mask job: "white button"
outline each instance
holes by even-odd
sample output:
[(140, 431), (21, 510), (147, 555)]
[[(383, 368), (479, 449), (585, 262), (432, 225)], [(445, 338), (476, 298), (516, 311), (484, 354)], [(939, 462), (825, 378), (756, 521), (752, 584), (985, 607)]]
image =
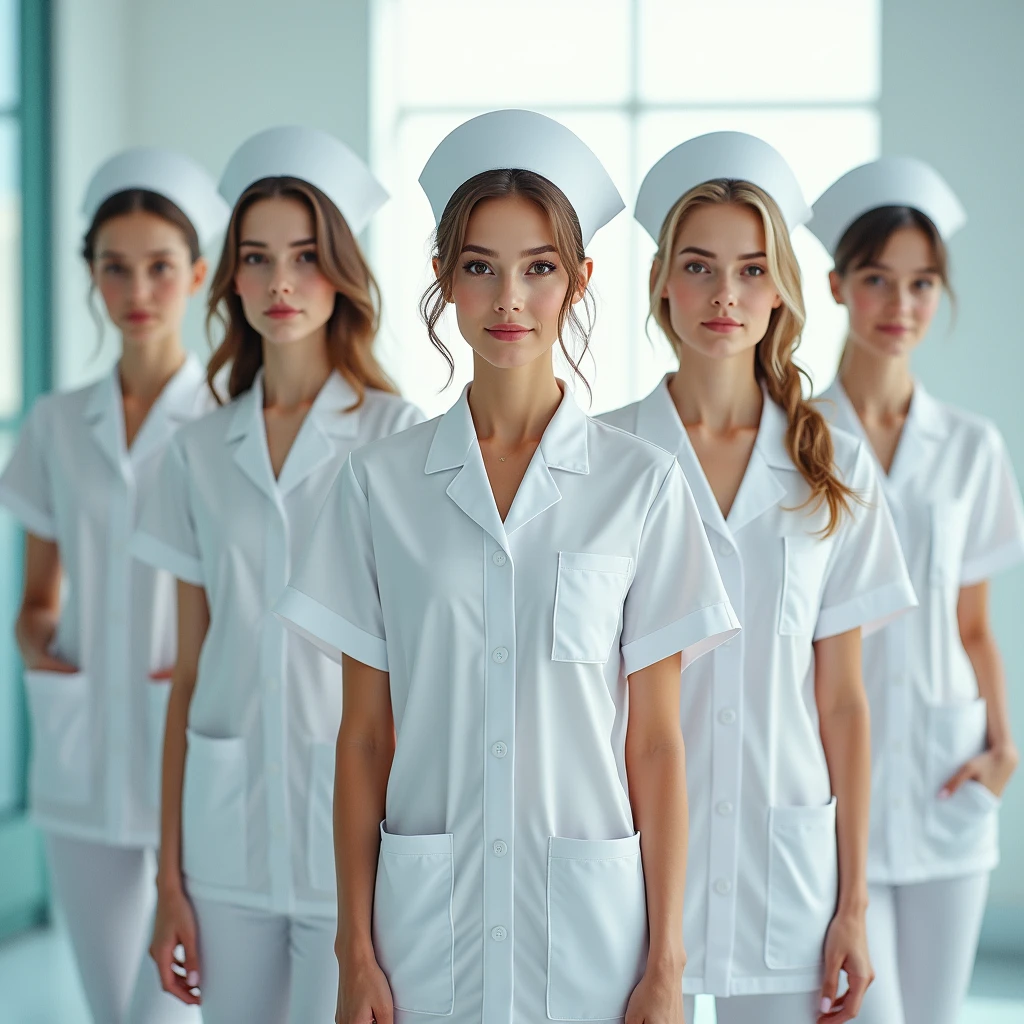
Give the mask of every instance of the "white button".
[(505, 757), (508, 749), (505, 743), (499, 741), (494, 743), (491, 748), (493, 756), (500, 759)]
[(509, 653), (506, 647), (497, 647), (492, 653), (492, 657), (495, 662), (501, 664), (508, 660)]
[(732, 886), (728, 879), (720, 878), (714, 882), (714, 891), (720, 895), (726, 895), (731, 892)]
[(492, 561), (494, 565), (499, 566), (505, 565), (507, 561), (507, 557), (504, 552), (499, 550), (492, 555)]
[(491, 931), (491, 936), (494, 941), (501, 942), (507, 938), (507, 930), (502, 926), (496, 926)]
[(722, 801), (717, 804), (716, 809), (717, 813), (721, 816), (726, 817), (732, 814), (734, 809), (732, 803), (728, 801)]
[(717, 550), (720, 555), (725, 556), (729, 556), (733, 554), (733, 548), (726, 540), (720, 539), (717, 543)]
[(507, 853), (508, 848), (505, 842), (497, 839), (493, 844), (492, 850), (497, 857), (504, 857)]
[(735, 723), (736, 719), (736, 713), (734, 709), (726, 708), (719, 712), (718, 717), (719, 722), (724, 725), (730, 725)]

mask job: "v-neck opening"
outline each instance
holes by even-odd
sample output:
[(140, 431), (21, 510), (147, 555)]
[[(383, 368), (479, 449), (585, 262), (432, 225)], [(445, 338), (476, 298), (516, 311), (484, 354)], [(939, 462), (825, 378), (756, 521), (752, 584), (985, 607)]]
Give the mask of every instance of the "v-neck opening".
[(903, 453), (906, 447), (906, 438), (911, 425), (918, 388), (916, 381), (909, 405), (888, 470), (883, 466), (866, 428), (840, 379), (836, 378), (836, 387), (846, 405), (848, 416), (852, 421), (856, 430), (875, 462), (883, 481), (888, 485), (894, 485), (905, 457)]

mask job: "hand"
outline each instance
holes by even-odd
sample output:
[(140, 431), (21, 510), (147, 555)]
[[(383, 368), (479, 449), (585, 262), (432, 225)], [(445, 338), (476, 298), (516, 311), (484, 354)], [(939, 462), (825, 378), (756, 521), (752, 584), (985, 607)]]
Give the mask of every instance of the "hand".
[(682, 970), (656, 970), (649, 967), (632, 993), (626, 1009), (625, 1024), (684, 1024), (682, 988)]
[(29, 652), (24, 659), (26, 669), (32, 671), (49, 672), (63, 674), (74, 674), (80, 672), (77, 667), (48, 654), (44, 651)]
[[(193, 908), (180, 884), (175, 887), (158, 887), (158, 897), (150, 955), (157, 965), (163, 989), (185, 1003), (191, 1005), (201, 1005), (201, 999), (197, 991), (200, 981), (196, 923)], [(179, 962), (175, 954), (179, 946), (184, 947), (184, 963)]]
[(154, 683), (170, 681), (173, 675), (173, 665), (172, 667), (152, 672), (149, 675), (149, 681)]
[(954, 793), (969, 779), (978, 782), (996, 796), (1001, 797), (1006, 785), (1016, 769), (1019, 762), (1019, 755), (1015, 746), (1009, 744), (992, 748), (965, 763), (945, 784), (938, 794), (940, 799), (946, 799)]
[(373, 955), (353, 960), (346, 956), (339, 956), (339, 989), (336, 1019), (337, 1024), (393, 1024), (394, 1016), (392, 993), (387, 979)]
[[(832, 919), (825, 941), (825, 978), (821, 993), (821, 1014), (818, 1018), (818, 1024), (838, 1024), (854, 1019), (859, 1012), (864, 995), (875, 976), (870, 960), (867, 943), (865, 916), (861, 913), (840, 913)], [(840, 970), (845, 970), (849, 984), (848, 990), (837, 998)]]

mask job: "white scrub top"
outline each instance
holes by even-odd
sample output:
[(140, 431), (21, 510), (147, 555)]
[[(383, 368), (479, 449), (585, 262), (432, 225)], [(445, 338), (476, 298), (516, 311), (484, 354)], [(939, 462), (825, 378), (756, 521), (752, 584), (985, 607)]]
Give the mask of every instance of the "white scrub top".
[(624, 754), (628, 675), (680, 651), (688, 663), (738, 631), (692, 498), (673, 457), (583, 414), (566, 388), (503, 523), (496, 508), (465, 393), (446, 415), (353, 454), (323, 509), (308, 554), (279, 606), (280, 613), (326, 650), (389, 672), (397, 741), (388, 787), (376, 881), (373, 928), (376, 955), (392, 987), (398, 1024), (448, 1017), (454, 1024), (534, 1024), (542, 1020), (619, 1020), (645, 965), (648, 931), (639, 837), (633, 828)]
[[(921, 607), (863, 642), (864, 675), (872, 710), (872, 822), (868, 878), (879, 884), (914, 883), (990, 870), (998, 863), (997, 797), (979, 783), (969, 780), (950, 799), (938, 799), (939, 789), (957, 769), (986, 748), (986, 707), (960, 638), (956, 609), (961, 587), (976, 584), (1024, 559), (1024, 521), (1020, 493), (1002, 438), (992, 423), (937, 401), (916, 381), (910, 409), (889, 475), (875, 465), (895, 522)], [(822, 410), (841, 427), (867, 439), (856, 412), (838, 381), (822, 395)]]
[(132, 549), (137, 556), (205, 590), (211, 616), (190, 708), (182, 813), (183, 868), (191, 895), (283, 914), (328, 915), (336, 914), (332, 827), (335, 742), (341, 714), (341, 673), (333, 662), (287, 632), (271, 613), (341, 465), (353, 448), (422, 420), (418, 409), (396, 396), (369, 389), (360, 408), (346, 413), (356, 400), (354, 389), (334, 372), (319, 392), (275, 481), (267, 449), (261, 373), (248, 392), (179, 433), (167, 454), (159, 483), (146, 499)]
[(31, 534), (58, 544), (63, 577), (63, 601), (51, 653), (80, 669), (76, 674), (25, 671), (32, 739), (30, 798), (34, 821), (49, 831), (104, 844), (139, 847), (155, 845), (158, 837), (159, 770), (169, 682), (150, 682), (149, 674), (173, 667), (176, 656), (175, 580), (167, 573), (133, 563), (126, 545), (136, 519), (138, 499), (153, 487), (164, 452), (175, 430), (211, 406), (202, 365), (191, 355), (159, 395), (128, 451), (125, 444), (123, 403), (118, 368), (84, 389), (42, 397), (34, 406), (0, 482), (0, 499)]
[(729, 517), (724, 519), (668, 392), (668, 377), (645, 399), (606, 417), (675, 453), (693, 492), (731, 601), (744, 626), (743, 633), (683, 673), (681, 719), (686, 746), (690, 809), (690, 838), (684, 931), (688, 959), (683, 991), (721, 995), (814, 991), (820, 985), (823, 941), (837, 901), (836, 809), (820, 733), (814, 686), (814, 642), (859, 627), (868, 632), (914, 604), (914, 595), (868, 452), (851, 436), (835, 431), (835, 461), (842, 476), (865, 500), (828, 540), (814, 535), (827, 524), (827, 508), (800, 509), (810, 490), (785, 449), (786, 414), (766, 396), (757, 438)]

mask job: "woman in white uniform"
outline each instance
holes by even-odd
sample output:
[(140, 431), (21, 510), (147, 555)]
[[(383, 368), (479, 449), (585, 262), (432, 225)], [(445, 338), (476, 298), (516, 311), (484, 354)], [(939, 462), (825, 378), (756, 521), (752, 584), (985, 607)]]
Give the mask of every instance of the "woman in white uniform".
[(862, 437), (876, 456), (879, 475), (898, 530), (921, 607), (863, 642), (864, 673), (872, 709), (873, 769), (872, 824), (868, 868), (869, 892), (868, 931), (878, 979), (858, 1019), (875, 1024), (955, 1024), (972, 972), (990, 873), (998, 860), (997, 807), (1019, 757), (1010, 730), (1004, 673), (988, 615), (990, 576), (1024, 560), (1024, 523), (1019, 490), (1002, 438), (993, 423), (932, 398), (911, 372), (910, 356), (927, 332), (949, 278), (946, 241), (966, 220), (962, 208), (947, 184), (926, 164), (907, 158), (887, 158), (859, 167), (836, 182), (816, 203), (811, 228), (834, 257), (832, 293), (849, 311), (849, 332), (838, 379), (824, 395), (823, 409), (839, 426)]
[(93, 282), (122, 341), (116, 368), (96, 383), (76, 391), (46, 396), (35, 404), (0, 483), (0, 499), (26, 528), (25, 589), (16, 629), (25, 670), (32, 738), (30, 796), (33, 818), (43, 830), (55, 896), (62, 908), (92, 1018), (104, 1024), (196, 1021), (196, 1015), (164, 994), (145, 950), (155, 900), (152, 884), (158, 829), (159, 760), (170, 670), (175, 660), (175, 582), (169, 574), (132, 563), (124, 545), (135, 521), (138, 498), (151, 487), (172, 433), (207, 408), (202, 366), (183, 347), (181, 330), (188, 299), (202, 286), (207, 268), (200, 246), (223, 227), (228, 211), (208, 173), (183, 155), (156, 149), (137, 149), (117, 155), (95, 172), (83, 208), (89, 226), (82, 249)]
[[(334, 744), (341, 713), (341, 680), (336, 664), (286, 632), (270, 614), (337, 472), (352, 449), (423, 419), (418, 410), (398, 397), (373, 355), (379, 307), (374, 280), (355, 239), (387, 195), (358, 158), (331, 135), (302, 128), (278, 128), (253, 136), (236, 151), (223, 174), (220, 191), (234, 208), (210, 297), (210, 316), (221, 315), (226, 333), (207, 370), (210, 386), (226, 366), (231, 402), (179, 433), (166, 458), (161, 477), (145, 505), (132, 548), (137, 557), (172, 571), (179, 579), (178, 658), (172, 685), (164, 757), (159, 899), (152, 948), (166, 989), (186, 1002), (202, 1002), (204, 1024), (300, 1024), (331, 1019), (337, 982), (333, 945), (336, 925), (331, 820)], [(185, 948), (185, 976), (173, 970), (173, 951), (180, 942)]]
[[(819, 412), (802, 398), (800, 373), (792, 358), (804, 320), (799, 271), (788, 233), (810, 214), (787, 163), (771, 146), (749, 135), (729, 132), (702, 136), (674, 148), (649, 172), (638, 195), (636, 216), (658, 245), (651, 272), (651, 314), (678, 354), (680, 365), (647, 398), (606, 418), (675, 453), (691, 486), (743, 633), (683, 674), (681, 715), (690, 783), (691, 833), (684, 936), (691, 955), (683, 991), (715, 995), (719, 1024), (795, 1024), (853, 1019), (872, 976), (865, 936), (869, 769), (868, 710), (860, 673), (860, 634), (913, 605), (914, 597), (868, 453), (850, 436), (831, 433)], [(849, 977), (849, 991), (837, 997), (840, 969)]]
[(307, 555), (280, 606), (281, 613), (343, 662), (345, 707), (340, 733), (335, 801), (341, 979), (337, 1021), (411, 1024), (446, 1017), (455, 1024), (533, 1024), (545, 1020), (681, 1022), (682, 902), (686, 856), (685, 772), (678, 713), (679, 668), (737, 632), (737, 626), (676, 460), (658, 448), (586, 417), (552, 367), (552, 348), (558, 343), (577, 372), (581, 353), (569, 337), (593, 267), (583, 246), (623, 205), (594, 153), (559, 123), (527, 111), (497, 111), (467, 122), (440, 143), (419, 178), (438, 220), (434, 263), (437, 281), (422, 300), (432, 342), (443, 350), (435, 328), (448, 302), (475, 357), (472, 382), (448, 414), (352, 454), (323, 510)]

